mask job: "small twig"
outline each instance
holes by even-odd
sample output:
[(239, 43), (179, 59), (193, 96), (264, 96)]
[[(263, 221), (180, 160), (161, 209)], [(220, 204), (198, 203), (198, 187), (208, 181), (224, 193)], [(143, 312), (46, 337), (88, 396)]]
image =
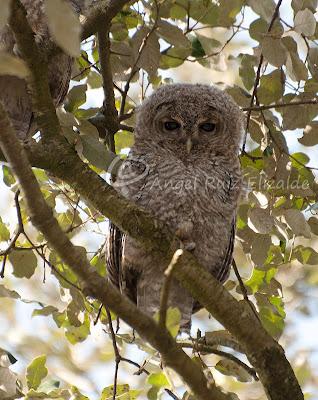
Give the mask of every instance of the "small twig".
[[(144, 367), (140, 365), (136, 362), (127, 358), (121, 356), (117, 344), (116, 337), (112, 323), (111, 316), (109, 309), (106, 306), (105, 308), (108, 320), (109, 327), (115, 358), (115, 364), (116, 362), (114, 375), (113, 394), (113, 400), (117, 399), (116, 398), (117, 388), (117, 384), (119, 365), (121, 361), (131, 364), (138, 368), (138, 372), (140, 373), (144, 372), (146, 375), (150, 375), (149, 371), (147, 371)], [(165, 388), (164, 390), (175, 400), (180, 400), (174, 393), (169, 390), (170, 389)]]
[(134, 128), (130, 126), (124, 124), (120, 124), (119, 127), (120, 130), (126, 130), (124, 131), (134, 132)]
[(0, 275), (1, 278), (4, 278), (5, 269), (7, 257), (7, 255), (6, 253), (3, 257), (2, 265)]
[(160, 7), (157, 1), (155, 1), (156, 9), (156, 15), (154, 23), (152, 27), (148, 33), (146, 35), (142, 41), (142, 42), (138, 51), (138, 54), (135, 61), (133, 66), (131, 67), (131, 71), (127, 79), (122, 95), (122, 99), (119, 114), (119, 119), (121, 119), (125, 112), (125, 108), (126, 102), (127, 97), (130, 86), (131, 81), (137, 72), (138, 71), (138, 67), (137, 66), (140, 59), (149, 39), (153, 33), (157, 28), (159, 17), (159, 9)]
[(261, 322), (260, 318), (258, 314), (255, 309), (255, 307), (251, 301), (250, 301), (246, 288), (238, 270), (235, 260), (233, 258), (232, 264), (234, 272), (238, 280), (241, 291), (244, 299), (247, 303), (251, 309), (253, 313), (260, 322)]
[(114, 374), (113, 393), (113, 400), (117, 399), (116, 398), (117, 390), (117, 385), (118, 375), (119, 365), (122, 359), (122, 358), (118, 349), (115, 332), (114, 331), (112, 323), (111, 315), (109, 310), (106, 306), (105, 308), (106, 312), (107, 315), (109, 328), (115, 357), (115, 370)]
[(1, 252), (0, 255), (8, 254), (13, 247), (15, 247), (15, 244), (20, 234), (24, 232), (24, 228), (22, 220), (21, 210), (20, 206), (19, 201), (20, 190), (18, 189), (15, 194), (14, 199), (15, 204), (17, 213), (18, 227), (18, 229), (16, 233), (10, 243), (8, 247), (5, 251)]
[(287, 103), (278, 103), (269, 105), (257, 106), (245, 107), (241, 109), (244, 111), (261, 111), (275, 108), (280, 108), (294, 106), (304, 105), (308, 105), (312, 104), (314, 105), (318, 104), (318, 99), (309, 99), (311, 100), (298, 101)]
[(249, 373), (255, 380), (255, 381), (259, 381), (259, 379), (254, 369), (249, 366), (239, 359), (232, 354), (214, 348), (214, 347), (207, 345), (198, 343), (198, 342), (193, 343), (189, 341), (180, 341), (177, 343), (180, 343), (183, 348), (191, 348), (194, 350), (202, 352), (202, 353), (213, 354), (226, 358), (236, 363), (237, 364)]
[[(260, 81), (261, 71), (264, 59), (263, 54), (261, 53), (255, 79), (249, 108), (253, 107), (255, 98), (257, 93), (258, 86)], [(279, 9), (282, 2), (282, 0), (278, 0), (278, 2), (276, 6), (271, 20), (268, 28), (267, 33), (269, 33), (273, 27), (274, 23), (277, 18), (279, 14)], [(249, 109), (247, 114), (246, 125), (243, 143), (242, 150), (242, 152), (246, 152), (245, 151), (247, 136), (251, 114), (252, 109)]]
[(110, 58), (110, 41), (109, 34), (110, 24), (106, 24), (98, 33), (98, 48), (100, 65), (103, 82), (104, 99), (103, 104), (103, 115), (104, 115), (107, 128), (107, 135), (108, 143), (110, 151), (115, 152), (115, 147), (114, 134), (117, 132), (119, 127), (118, 114), (115, 103), (115, 97), (113, 89), (113, 79), (112, 68)]
[[(262, 110), (260, 111), (265, 126), (267, 127), (269, 136), (274, 144), (275, 144), (280, 152), (286, 155), (291, 159), (303, 167), (310, 171), (314, 170), (318, 170), (318, 168), (314, 167), (308, 166), (303, 163), (296, 158), (283, 148), (282, 147), (276, 139), (271, 130), (271, 128), (268, 123), (264, 114)], [(259, 101), (256, 98), (257, 102)]]
[(95, 327), (96, 324), (97, 325), (98, 322), (103, 308), (103, 304), (101, 304), (98, 311), (97, 315), (93, 323)]
[(124, 115), (119, 116), (119, 121), (121, 122), (130, 118), (131, 118), (134, 113), (134, 110), (130, 110), (129, 112), (122, 114)]
[(173, 256), (169, 265), (165, 271), (164, 274), (165, 277), (163, 285), (161, 291), (160, 304), (159, 317), (159, 321), (158, 323), (160, 327), (165, 328), (166, 326), (166, 318), (168, 303), (169, 294), (171, 285), (171, 283), (173, 276), (173, 272), (174, 268), (178, 261), (179, 257), (183, 254), (183, 250), (181, 249), (177, 249)]

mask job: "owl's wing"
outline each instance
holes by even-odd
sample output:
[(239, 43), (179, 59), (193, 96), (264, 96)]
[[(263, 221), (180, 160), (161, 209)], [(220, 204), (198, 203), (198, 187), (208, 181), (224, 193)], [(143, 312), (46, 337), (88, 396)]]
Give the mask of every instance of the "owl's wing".
[[(231, 225), (231, 231), (228, 245), (226, 251), (225, 255), (222, 262), (219, 266), (214, 269), (219, 272), (217, 274), (215, 277), (218, 281), (222, 283), (227, 279), (230, 272), (230, 270), (233, 258), (233, 252), (235, 239), (235, 235), (236, 219), (234, 218)], [(193, 308), (193, 313), (197, 312), (198, 311), (202, 308), (201, 304), (197, 301), (195, 301)]]
[(110, 221), (109, 228), (106, 245), (106, 266), (108, 278), (113, 285), (117, 287), (120, 291), (128, 296), (133, 302), (137, 303), (137, 282), (138, 274), (131, 269), (127, 268), (123, 269), (122, 266), (122, 256), (125, 244), (126, 235), (123, 233)]

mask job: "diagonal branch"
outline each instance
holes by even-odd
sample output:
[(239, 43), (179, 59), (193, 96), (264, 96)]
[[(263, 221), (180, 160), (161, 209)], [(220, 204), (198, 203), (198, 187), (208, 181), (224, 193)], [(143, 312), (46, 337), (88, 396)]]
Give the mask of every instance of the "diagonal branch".
[(209, 385), (203, 372), (181, 349), (170, 334), (159, 328), (157, 323), (150, 317), (144, 314), (130, 301), (122, 296), (117, 289), (113, 287), (107, 279), (102, 277), (94, 270), (81, 250), (73, 245), (67, 236), (61, 229), (50, 208), (44, 199), (37, 181), (32, 171), (21, 143), (17, 139), (4, 108), (0, 105), (0, 145), (18, 180), (24, 193), (30, 218), (35, 227), (44, 234), (47, 240), (60, 256), (65, 263), (69, 265), (81, 280), (84, 293), (97, 299), (116, 312), (118, 316), (131, 326), (155, 348), (160, 352), (166, 364), (175, 370), (191, 388), (198, 398), (204, 400), (211, 398), (215, 400), (227, 400), (230, 398), (214, 386)]

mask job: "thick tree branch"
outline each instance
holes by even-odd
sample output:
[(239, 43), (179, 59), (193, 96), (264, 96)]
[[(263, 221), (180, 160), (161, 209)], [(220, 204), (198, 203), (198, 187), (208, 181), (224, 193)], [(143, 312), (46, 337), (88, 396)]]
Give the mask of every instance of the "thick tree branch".
[[(281, 347), (264, 329), (251, 310), (245, 302), (239, 302), (230, 295), (223, 286), (214, 279), (204, 268), (199, 265), (191, 254), (185, 251), (179, 258), (174, 268), (174, 275), (211, 314), (239, 341), (267, 391), (271, 400), (285, 400), (287, 395), (293, 394), (295, 400), (304, 399), (298, 383)], [(83, 164), (74, 151), (68, 147), (67, 143), (62, 142), (56, 147), (51, 148), (47, 145), (37, 144), (38, 150), (32, 146), (28, 146), (30, 161), (39, 167), (47, 169), (56, 176), (68, 183), (100, 211), (104, 215), (109, 218), (121, 229), (139, 241), (148, 249), (154, 252), (165, 261), (168, 265), (174, 253), (173, 238), (160, 221), (156, 221), (148, 214), (124, 199), (120, 196), (96, 174)], [(121, 316), (118, 310), (113, 310)], [(112, 308), (111, 304), (107, 304)]]
[(100, 276), (91, 266), (83, 252), (72, 244), (65, 233), (61, 229), (50, 208), (44, 199), (39, 186), (29, 164), (26, 154), (21, 144), (16, 137), (5, 111), (0, 103), (0, 144), (3, 151), (18, 179), (25, 196), (30, 218), (35, 227), (43, 234), (65, 263), (69, 265), (81, 280), (84, 293), (97, 299), (110, 308), (127, 323), (135, 328), (141, 336), (145, 338), (150, 344), (160, 352), (165, 363), (179, 373), (197, 396), (201, 399), (228, 400), (228, 396), (215, 387), (208, 383), (202, 371), (181, 349), (170, 334), (165, 330), (160, 329), (157, 323), (150, 317), (144, 314), (130, 301), (122, 296), (117, 289), (110, 284), (108, 280)]

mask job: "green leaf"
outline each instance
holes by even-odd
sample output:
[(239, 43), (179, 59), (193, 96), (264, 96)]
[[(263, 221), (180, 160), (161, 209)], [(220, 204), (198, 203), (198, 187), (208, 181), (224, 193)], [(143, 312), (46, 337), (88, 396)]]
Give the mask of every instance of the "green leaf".
[(189, 48), (180, 48), (174, 47), (170, 49), (169, 49), (167, 53), (166, 54), (161, 56), (160, 63), (160, 68), (164, 69), (173, 68), (177, 67), (183, 64), (185, 59), (191, 54), (191, 49)]
[[(309, 49), (308, 58), (308, 67), (311, 73), (313, 78), (317, 81), (318, 79), (318, 49), (317, 47), (313, 47)], [(313, 89), (313, 92), (318, 92), (317, 87)], [(317, 86), (318, 84), (318, 82), (314, 82), (316, 83)], [(306, 84), (308, 82), (307, 80)]]
[(308, 8), (309, 9), (313, 12), (316, 12), (317, 8), (317, 0), (292, 0), (291, 5), (295, 13), (295, 14), (300, 10)]
[(296, 13), (294, 20), (294, 28), (296, 32), (304, 34), (306, 36), (313, 36), (315, 32), (316, 26), (316, 22), (314, 14), (307, 8), (305, 10), (301, 10)]
[(87, 86), (88, 85), (85, 84), (81, 85), (77, 85), (72, 88), (69, 92), (66, 99), (65, 104), (65, 110), (71, 113), (78, 109), (78, 108), (86, 102), (86, 94)]
[(294, 209), (289, 209), (284, 212), (284, 216), (286, 221), (288, 225), (296, 236), (300, 235), (301, 236), (305, 236), (303, 237), (310, 238), (311, 236), (311, 231), (310, 227), (307, 222), (304, 215), (301, 211)]
[(119, 154), (121, 153), (123, 149), (126, 149), (131, 148), (134, 143), (134, 136), (131, 132), (125, 131), (120, 131), (116, 133), (115, 138), (115, 143), (116, 153)]
[(173, 337), (176, 337), (178, 333), (180, 328), (181, 314), (178, 308), (174, 307), (168, 307), (167, 311), (166, 320), (166, 326), (168, 330)]
[(255, 73), (254, 69), (255, 63), (256, 58), (253, 56), (248, 54), (244, 54), (241, 60), (239, 68), (239, 74), (245, 87), (247, 90), (251, 90), (253, 87), (255, 79)]
[(36, 390), (39, 386), (42, 380), (47, 376), (48, 372), (48, 371), (45, 365), (46, 361), (46, 357), (47, 356), (43, 355), (36, 358), (28, 365), (27, 370), (26, 376), (28, 388)]
[(0, 216), (0, 241), (8, 241), (10, 238), (10, 232), (7, 227), (5, 223), (4, 224)]
[(296, 255), (297, 260), (303, 264), (313, 265), (317, 265), (318, 263), (318, 254), (314, 249), (310, 247), (298, 246), (294, 251), (295, 257)]
[(153, 386), (152, 386), (147, 393), (147, 399), (150, 400), (157, 400), (158, 398), (158, 394), (160, 390), (160, 388)]
[[(136, 62), (138, 59), (137, 66), (143, 69), (150, 75), (154, 75), (157, 71), (159, 64), (161, 55), (160, 52), (160, 47), (158, 37), (155, 32), (151, 32), (150, 28), (146, 26), (141, 27), (143, 28), (138, 29), (131, 39), (133, 55)], [(143, 49), (140, 56), (140, 49), (145, 39), (147, 38), (146, 44)]]
[(268, 209), (256, 208), (257, 207), (250, 209), (248, 213), (248, 224), (252, 230), (253, 230), (257, 233), (265, 234), (270, 233), (272, 229), (274, 224), (274, 220), (272, 216), (270, 214)]
[(9, 255), (9, 260), (13, 267), (13, 275), (18, 278), (25, 278), (29, 279), (34, 273), (37, 266), (37, 259), (32, 249), (26, 250), (16, 250), (12, 251)]
[(252, 378), (250, 374), (243, 368), (240, 365), (229, 359), (225, 359), (220, 360), (215, 366), (215, 369), (222, 373), (223, 375), (230, 376), (234, 376), (238, 381), (243, 382), (251, 382)]
[(177, 4), (176, 4), (172, 6), (170, 10), (170, 17), (173, 19), (179, 19), (181, 20), (186, 17), (187, 13), (187, 10), (183, 7), (182, 7)]
[(37, 309), (33, 310), (32, 314), (32, 318), (34, 316), (46, 316), (51, 315), (59, 310), (55, 307), (50, 305), (48, 306), (42, 307), (41, 309)]
[(205, 51), (202, 46), (201, 42), (196, 36), (192, 41), (192, 47), (191, 56), (197, 58), (204, 57), (202, 56), (206, 55)]
[(151, 374), (150, 374), (147, 380), (148, 383), (153, 386), (160, 388), (170, 386), (169, 382), (164, 373), (153, 373)]
[(261, 0), (263, 1), (255, 0), (248, 0), (247, 3), (252, 9), (255, 13), (261, 16), (265, 21), (270, 22), (273, 16), (275, 9), (275, 2), (272, 0)]
[(309, 163), (310, 159), (307, 154), (300, 152), (296, 152), (298, 153), (292, 153), (292, 157), (293, 157), (292, 161), (292, 165), (296, 168), (299, 168), (300, 163), (305, 165)]
[(75, 13), (69, 2), (61, 0), (45, 0), (45, 9), (47, 17), (48, 25), (51, 34), (55, 42), (67, 53), (73, 57), (77, 57), (80, 55), (81, 31), (81, 25), (78, 17)]
[(291, 79), (295, 81), (306, 80), (308, 77), (308, 73), (307, 69), (305, 65), (299, 57), (297, 48), (297, 44), (292, 37), (283, 37), (282, 42), (288, 52), (286, 62), (286, 66), (287, 72)]
[(83, 395), (79, 390), (77, 387), (73, 386), (72, 387), (71, 389), (72, 395), (71, 399), (78, 400), (89, 400), (89, 398), (88, 397)]
[(254, 238), (251, 248), (251, 258), (255, 265), (259, 266), (259, 267), (263, 266), (268, 256), (268, 254), (270, 247), (272, 243), (271, 240), (270, 235), (263, 235), (257, 234)]
[[(130, 400), (130, 394), (129, 396), (130, 389), (128, 384), (120, 384), (122, 385), (117, 385), (116, 396), (115, 398), (119, 400)], [(113, 384), (112, 386), (105, 387), (102, 392), (100, 399), (101, 400), (113, 400), (114, 388)]]
[(260, 102), (265, 104), (269, 104), (273, 102), (278, 101), (282, 98), (284, 89), (283, 85), (284, 81), (284, 77), (283, 73), (279, 70), (275, 70), (267, 75), (263, 75), (260, 80), (260, 86), (258, 90), (258, 95)]
[(229, 27), (235, 22), (237, 14), (239, 13), (241, 9), (244, 2), (244, 0), (223, 0), (219, 1), (219, 11), (217, 23), (220, 26)]
[(90, 333), (90, 323), (89, 318), (87, 313), (86, 312), (84, 321), (82, 325), (78, 327), (69, 324), (67, 327), (64, 323), (64, 325), (66, 328), (65, 336), (72, 345), (82, 342), (87, 338)]
[(20, 299), (21, 298), (19, 294), (15, 291), (7, 288), (3, 285), (0, 285), (0, 297), (4, 297), (16, 299)]
[(102, 257), (98, 255), (96, 255), (91, 259), (90, 263), (97, 271), (101, 276), (105, 276), (106, 274), (105, 260)]
[[(203, 35), (196, 33), (197, 40), (198, 38), (206, 56), (207, 55), (210, 55), (216, 53), (222, 46), (220, 42), (219, 41)], [(193, 56), (193, 52), (191, 55)], [(193, 42), (192, 45), (193, 47)]]
[(185, 47), (189, 47), (191, 46), (190, 42), (181, 29), (165, 20), (160, 20), (158, 24), (157, 32), (159, 36), (165, 40), (167, 42), (175, 46)]
[(244, 283), (249, 287), (250, 287), (253, 293), (257, 292), (258, 289), (263, 285), (265, 276), (266, 275), (265, 271), (257, 270), (259, 269), (254, 268), (253, 271), (252, 276)]
[(308, 221), (308, 223), (310, 226), (312, 232), (317, 236), (318, 236), (318, 218), (316, 217), (310, 217)]
[(284, 47), (281, 39), (273, 36), (265, 36), (261, 43), (262, 48), (262, 52), (264, 56), (273, 66), (280, 67), (284, 64), (286, 59), (287, 53), (285, 47)]
[(103, 170), (107, 170), (112, 161), (117, 157), (112, 153), (107, 150), (104, 143), (101, 142), (97, 136), (87, 135), (80, 135), (80, 142), (82, 146), (82, 153), (87, 160), (93, 165)]
[(102, 87), (103, 81), (102, 83), (102, 78), (100, 74), (94, 71), (91, 71), (88, 76), (87, 81), (88, 86), (92, 89), (94, 89)]
[(3, 165), (2, 168), (3, 178), (3, 182), (4, 182), (6, 186), (11, 187), (16, 181), (16, 180), (12, 172), (11, 168), (5, 165)]
[(303, 132), (303, 136), (297, 140), (303, 145), (306, 146), (314, 146), (318, 144), (318, 123), (317, 121), (313, 121), (310, 125), (307, 125)]

